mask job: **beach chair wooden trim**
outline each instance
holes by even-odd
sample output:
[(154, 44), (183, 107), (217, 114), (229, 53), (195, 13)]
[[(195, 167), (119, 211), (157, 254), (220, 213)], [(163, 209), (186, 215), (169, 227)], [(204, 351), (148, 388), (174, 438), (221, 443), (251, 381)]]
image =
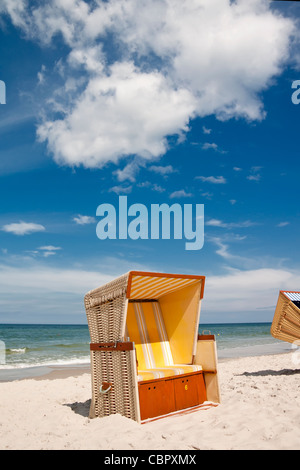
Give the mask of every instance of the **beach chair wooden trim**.
[[(161, 410), (157, 404), (155, 413), (166, 414), (166, 410), (173, 409), (173, 405), (163, 405), (169, 401), (162, 398), (166, 392), (168, 397), (179, 393), (180, 398), (175, 399), (175, 409), (188, 408), (196, 401), (198, 406), (204, 399), (204, 393), (198, 391), (204, 387), (205, 398), (209, 399), (207, 391), (218, 385), (216, 361), (215, 355), (211, 367), (203, 369), (199, 352), (199, 342), (209, 344), (210, 337), (200, 342), (198, 336), (198, 327), (200, 315), (201, 301), (203, 297), (205, 277), (201, 276), (132, 271), (104, 285), (87, 293), (84, 300), (91, 340), (90, 348), (91, 360), (92, 398), (89, 417), (101, 417), (116, 413), (141, 422), (141, 411), (144, 418), (144, 403), (161, 402)], [(143, 331), (143, 338), (138, 336), (138, 329)], [(145, 364), (144, 353), (150, 354)], [(138, 321), (142, 322), (139, 327), (133, 324)], [(153, 325), (158, 329), (152, 332)], [(129, 323), (129, 316), (134, 323)], [(154, 341), (153, 336), (160, 337)], [(179, 388), (184, 385), (184, 391)], [(147, 314), (144, 319), (144, 310)]]
[(199, 335), (198, 333), (198, 340), (203, 340), (201, 341), (210, 340), (215, 340), (215, 335)]
[(90, 346), (90, 350), (93, 351), (129, 351), (134, 349), (134, 343), (130, 342), (111, 342), (109, 343), (91, 343)]

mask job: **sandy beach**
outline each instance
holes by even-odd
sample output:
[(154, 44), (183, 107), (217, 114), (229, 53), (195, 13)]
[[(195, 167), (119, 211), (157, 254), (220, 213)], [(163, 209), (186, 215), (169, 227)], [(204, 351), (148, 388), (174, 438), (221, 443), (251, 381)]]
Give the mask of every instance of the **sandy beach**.
[(90, 375), (85, 368), (53, 371), (49, 374), (41, 377), (0, 383), (1, 402), (0, 407), (0, 448), (5, 450), (14, 449), (55, 449), (156, 450), (237, 450), (241, 449), (292, 450), (300, 449), (300, 383), (299, 350), (283, 354), (231, 359), (220, 363), (219, 368), (222, 403), (218, 406), (184, 415), (169, 417), (140, 425), (133, 421), (117, 415), (89, 420), (88, 415), (91, 392), (90, 383)]

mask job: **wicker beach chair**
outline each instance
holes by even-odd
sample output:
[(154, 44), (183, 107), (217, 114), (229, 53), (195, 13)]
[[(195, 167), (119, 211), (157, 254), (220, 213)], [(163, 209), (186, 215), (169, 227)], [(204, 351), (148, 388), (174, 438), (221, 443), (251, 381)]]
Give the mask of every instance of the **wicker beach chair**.
[(216, 344), (214, 335), (198, 335), (201, 300), (203, 296), (205, 277), (186, 275), (132, 271), (102, 286), (85, 294), (85, 305), (91, 340), (90, 348), (91, 355), (92, 397), (89, 417), (102, 417), (117, 413), (140, 422), (147, 419), (196, 406), (206, 401), (219, 403)]
[(283, 341), (293, 343), (298, 342), (300, 345), (300, 292), (290, 291), (280, 291), (271, 328), (271, 332), (272, 336)]

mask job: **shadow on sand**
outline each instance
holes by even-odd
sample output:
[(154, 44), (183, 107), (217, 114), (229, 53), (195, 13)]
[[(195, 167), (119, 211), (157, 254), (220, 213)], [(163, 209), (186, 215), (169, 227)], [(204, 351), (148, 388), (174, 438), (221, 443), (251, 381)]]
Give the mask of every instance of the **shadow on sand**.
[(291, 375), (295, 375), (300, 374), (300, 369), (284, 369), (280, 370), (265, 370), (253, 372), (244, 372), (243, 374), (239, 374), (237, 375), (244, 376), (269, 376), (267, 375), (276, 376), (286, 375), (285, 376)]
[(70, 407), (73, 412), (80, 415), (84, 417), (89, 417), (89, 413), (91, 401), (90, 399), (84, 402), (76, 402), (63, 405)]

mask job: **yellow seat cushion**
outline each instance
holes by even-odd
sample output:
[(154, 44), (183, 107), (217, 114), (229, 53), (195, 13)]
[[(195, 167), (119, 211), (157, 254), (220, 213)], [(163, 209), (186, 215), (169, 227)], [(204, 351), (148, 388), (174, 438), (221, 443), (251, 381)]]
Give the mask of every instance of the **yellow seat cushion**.
[(179, 375), (186, 374), (202, 370), (202, 367), (199, 365), (175, 365), (171, 367), (167, 367), (155, 369), (138, 370), (138, 382), (144, 381), (151, 380), (159, 378), (169, 377)]

